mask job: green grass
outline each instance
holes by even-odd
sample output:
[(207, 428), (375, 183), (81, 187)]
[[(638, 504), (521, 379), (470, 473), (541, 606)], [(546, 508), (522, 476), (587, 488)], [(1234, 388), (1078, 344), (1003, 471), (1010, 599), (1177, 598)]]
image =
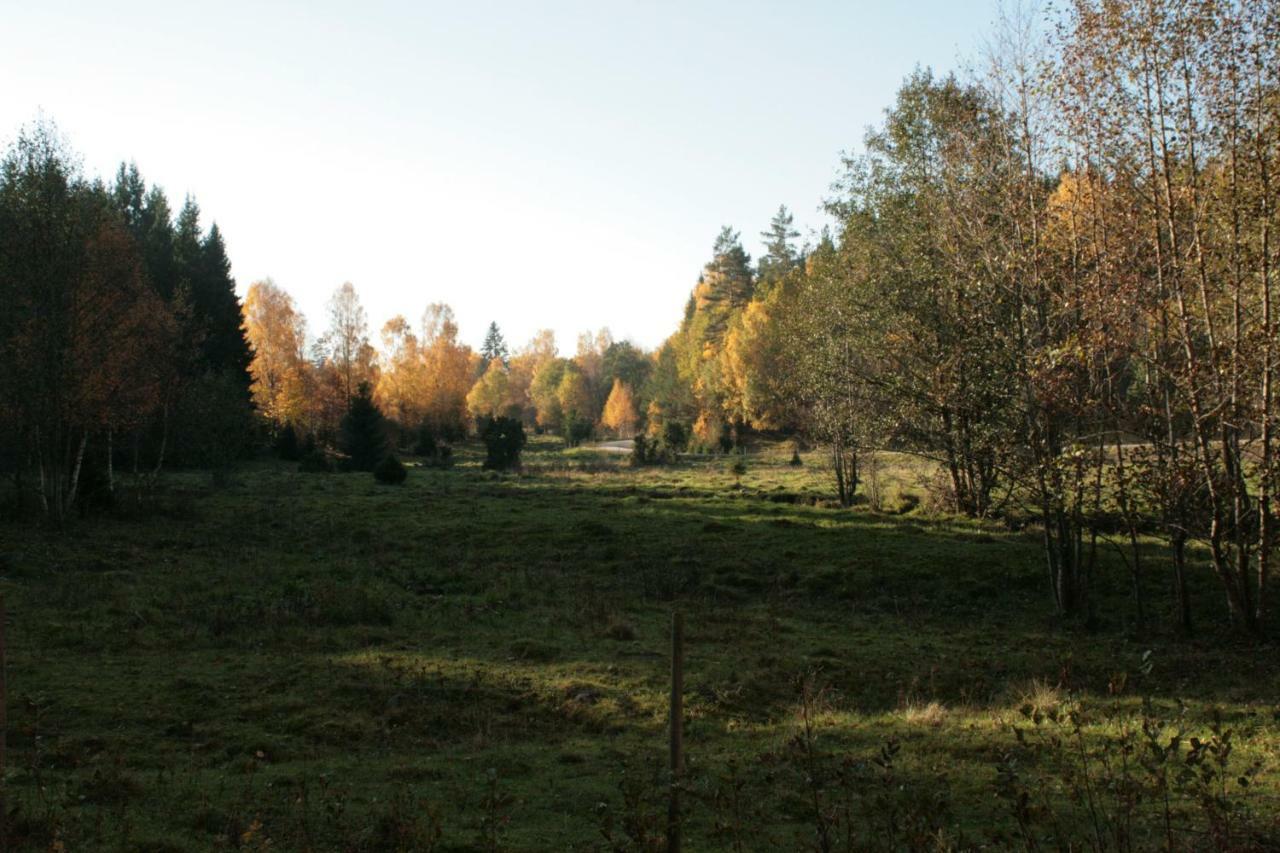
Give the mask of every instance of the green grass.
[[(14, 847), (75, 850), (410, 849), (441, 832), (440, 848), (599, 849), (606, 813), (638, 834), (662, 813), (670, 612), (685, 612), (689, 850), (727, 848), (736, 832), (750, 849), (804, 849), (815, 838), (804, 746), (817, 750), (825, 805), (850, 794), (835, 781), (837, 761), (883, 782), (871, 759), (889, 739), (898, 742), (891, 786), (857, 791), (869, 834), (892, 809), (943, 814), (950, 833), (979, 839), (1013, 827), (1013, 809), (997, 796), (999, 768), (1017, 755), (1023, 777), (1063, 786), (1065, 754), (1019, 747), (1011, 726), (1030, 727), (1020, 708), (1084, 709), (1090, 744), (1132, 727), (1143, 695), (1198, 734), (1219, 714), (1235, 732), (1234, 767), (1263, 764), (1247, 803), (1256, 816), (1280, 812), (1280, 657), (1222, 632), (1225, 604), (1207, 570), (1199, 569), (1193, 591), (1203, 632), (1187, 641), (1164, 632), (1133, 636), (1121, 563), (1105, 559), (1095, 586), (1101, 624), (1091, 633), (1054, 621), (1037, 536), (996, 525), (906, 511), (930, 473), (920, 462), (888, 456), (882, 470), (892, 512), (835, 508), (817, 453), (791, 468), (789, 446), (749, 455), (740, 483), (725, 458), (633, 471), (621, 457), (535, 441), (521, 475), (484, 472), (475, 448), (463, 448), (452, 470), (413, 468), (404, 487), (379, 486), (365, 474), (302, 474), (277, 461), (246, 466), (227, 489), (213, 490), (200, 475), (172, 475), (162, 511), (139, 519), (86, 519), (58, 537), (7, 520), (0, 528), (0, 567), (8, 608), (9, 753), (6, 775)], [(1169, 563), (1153, 547), (1148, 578), (1156, 613), (1168, 611)], [(813, 739), (803, 739), (804, 678), (811, 682)]]

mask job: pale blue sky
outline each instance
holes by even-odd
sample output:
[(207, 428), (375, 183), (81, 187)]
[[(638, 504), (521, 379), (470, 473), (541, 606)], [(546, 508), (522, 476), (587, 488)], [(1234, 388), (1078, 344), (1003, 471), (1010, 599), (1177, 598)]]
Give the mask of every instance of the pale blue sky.
[(109, 177), (121, 159), (135, 159), (146, 178), (165, 187), (175, 208), (189, 191), (224, 230), (240, 290), (266, 275), (294, 294), (316, 332), (325, 324), (326, 298), (343, 280), (353, 281), (368, 311), (372, 336), (396, 312), (416, 322), (428, 302), (445, 301), (455, 307), (464, 339), (476, 345), (492, 319), (519, 345), (541, 327), (555, 328), (562, 351), (571, 352), (578, 332), (608, 325), (616, 336), (654, 347), (672, 331), (721, 224), (735, 226), (752, 256), (760, 254), (758, 235), (781, 202), (792, 208), (802, 232), (823, 225), (820, 203), (838, 172), (840, 151), (858, 147), (866, 125), (877, 122), (902, 79), (918, 64), (946, 71), (977, 52), (997, 10), (993, 3), (744, 2), (350, 3), (70, 3), (2, 0), (0, 8), (0, 137), (6, 142), (41, 109), (58, 123), (91, 173)]

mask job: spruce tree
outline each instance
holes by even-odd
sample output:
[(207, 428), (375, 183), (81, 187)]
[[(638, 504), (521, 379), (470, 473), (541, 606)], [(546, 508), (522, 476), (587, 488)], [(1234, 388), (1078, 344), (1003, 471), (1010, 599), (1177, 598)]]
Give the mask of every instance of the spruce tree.
[(122, 162), (119, 166), (114, 184), (111, 191), (113, 205), (120, 213), (126, 226), (140, 244), (144, 236), (146, 191), (145, 184), (136, 165), (132, 163), (127, 165)]
[(202, 242), (198, 283), (194, 293), (196, 307), (205, 330), (205, 356), (210, 368), (226, 373), (248, 388), (250, 381), (249, 369), (252, 359), (252, 353), (244, 332), (242, 306), (235, 289), (235, 285), (221, 232), (215, 222)]
[(190, 316), (188, 332), (191, 340), (198, 341), (199, 357), (191, 372), (198, 374), (205, 372), (224, 373), (248, 390), (250, 382), (249, 369), (252, 356), (242, 325), (242, 306), (237, 295), (222, 234), (215, 222), (206, 235), (202, 235), (199, 206), (189, 195), (178, 216), (172, 239), (175, 291), (189, 301)]
[(504, 338), (496, 322), (491, 322), (481, 348), (481, 356), (485, 365), (491, 364), (494, 359), (500, 359), (504, 365), (508, 364), (509, 354), (508, 348)]
[(143, 257), (149, 280), (158, 294), (168, 302), (173, 298), (176, 288), (176, 269), (174, 259), (174, 233), (171, 208), (162, 189), (153, 185), (146, 196), (142, 211), (140, 227)]
[(387, 449), (384, 417), (372, 398), (372, 390), (369, 382), (361, 382), (350, 402), (348, 410), (341, 423), (341, 449), (349, 458), (349, 466), (352, 470), (373, 471), (385, 455)]

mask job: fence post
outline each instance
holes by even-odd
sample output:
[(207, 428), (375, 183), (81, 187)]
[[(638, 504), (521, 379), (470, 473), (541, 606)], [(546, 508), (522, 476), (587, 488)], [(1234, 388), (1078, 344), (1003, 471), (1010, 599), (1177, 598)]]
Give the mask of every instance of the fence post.
[(681, 846), (681, 828), (679, 790), (683, 768), (683, 615), (677, 611), (672, 614), (671, 685), (669, 718), (670, 732), (670, 769), (671, 773), (667, 838), (667, 853), (679, 853)]
[(4, 596), (0, 593), (0, 853), (7, 853), (8, 847), (7, 800), (7, 787), (5, 781), (7, 730), (7, 685), (6, 662), (6, 628), (7, 616)]

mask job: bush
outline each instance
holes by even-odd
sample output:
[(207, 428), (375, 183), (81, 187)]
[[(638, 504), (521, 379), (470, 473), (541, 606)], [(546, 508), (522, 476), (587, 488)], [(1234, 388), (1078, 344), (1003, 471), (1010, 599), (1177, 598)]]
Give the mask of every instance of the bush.
[(527, 440), (522, 423), (518, 420), (506, 417), (484, 417), (479, 424), (480, 436), (485, 443), (487, 452), (484, 467), (493, 470), (505, 470), (519, 467), (521, 452)]
[(380, 483), (388, 485), (400, 485), (404, 483), (407, 477), (407, 469), (393, 454), (389, 454), (376, 466), (373, 472), (375, 479)]
[(276, 453), (283, 461), (299, 461), (302, 454), (297, 433), (292, 424), (286, 424), (276, 437), (275, 446)]
[(446, 467), (451, 464), (452, 448), (436, 430), (430, 424), (424, 423), (417, 430), (413, 453), (423, 459), (423, 464), (429, 467)]
[(433, 457), (437, 454), (438, 443), (434, 432), (427, 423), (420, 425), (417, 431), (415, 444), (413, 449), (414, 455), (425, 457)]
[(590, 420), (574, 418), (566, 422), (564, 429), (565, 430), (564, 437), (567, 444), (571, 447), (577, 447), (584, 441), (591, 437), (593, 430), (593, 425)]
[(334, 470), (333, 466), (326, 453), (321, 449), (314, 447), (308, 451), (301, 454), (298, 470), (303, 473), (330, 473)]
[(649, 442), (643, 434), (637, 434), (633, 441), (633, 447), (630, 456), (630, 462), (633, 467), (640, 467), (650, 463), (652, 454), (656, 444)]
[(669, 421), (663, 425), (661, 441), (663, 448), (673, 453), (681, 452), (686, 448), (688, 441), (688, 430), (680, 421)]

